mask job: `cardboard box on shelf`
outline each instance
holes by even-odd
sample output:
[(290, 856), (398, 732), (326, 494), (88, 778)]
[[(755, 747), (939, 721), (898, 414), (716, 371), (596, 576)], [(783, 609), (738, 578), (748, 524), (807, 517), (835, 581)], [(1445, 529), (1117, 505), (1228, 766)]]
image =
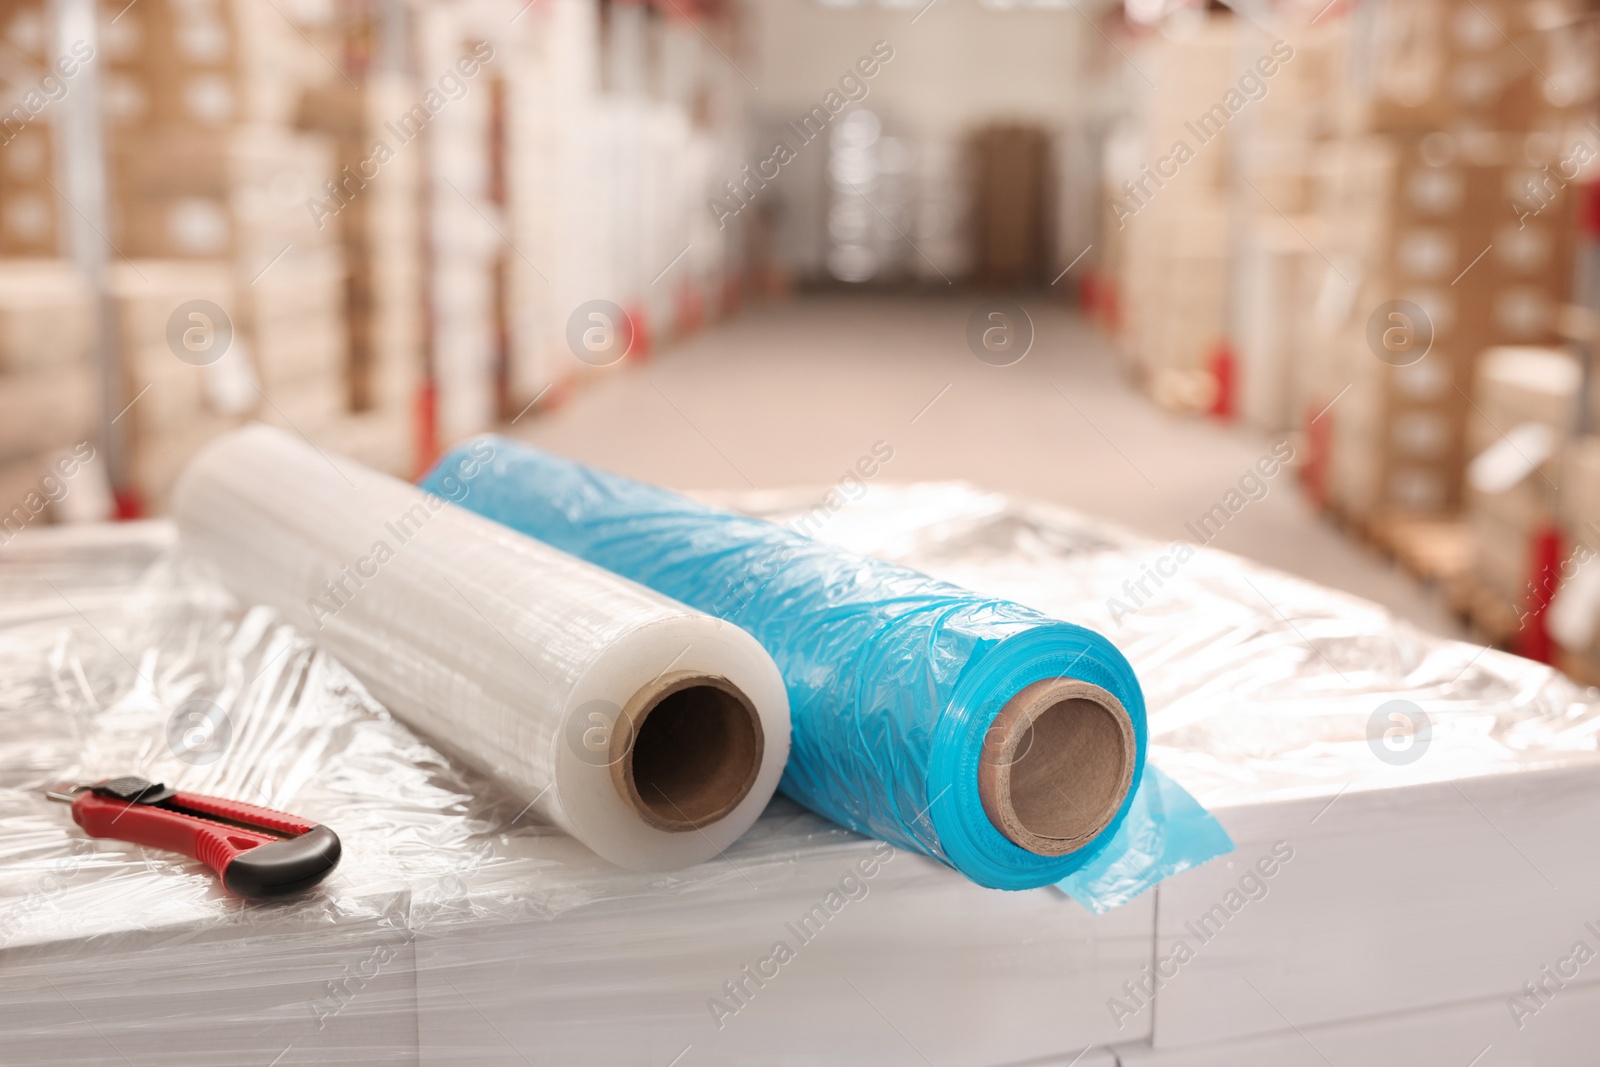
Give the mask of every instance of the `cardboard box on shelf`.
[(1595, 27), (1580, 3), (1555, 1), (1536, 3), (1502, 0), (1385, 0), (1370, 6), (1367, 18), (1358, 21), (1357, 49), (1367, 57), (1345, 100), (1344, 123), (1349, 130), (1396, 132), (1457, 128), (1488, 130), (1526, 129), (1546, 115), (1571, 113), (1594, 99), (1600, 48), (1596, 48)]
[[(222, 360), (240, 360), (240, 371), (274, 398), (276, 388), (315, 384), (329, 393), (331, 402), (343, 405), (347, 338), (343, 316), (343, 271), (338, 248), (313, 250), (273, 269), (252, 284), (238, 278), (226, 262), (136, 260), (114, 272), (130, 386), (136, 391), (148, 382), (164, 382), (177, 378), (196, 383), (210, 367), (203, 352), (183, 356), (174, 350), (189, 328), (232, 330), (230, 350)], [(247, 404), (218, 400), (223, 409), (255, 411), (261, 400), (257, 395)], [(240, 388), (253, 393), (248, 384), (238, 388), (223, 383), (214, 386), (230, 396)], [(213, 323), (219, 308), (224, 318)], [(232, 373), (218, 369), (212, 376)]]
[[(1154, 201), (1127, 225), (1120, 291), (1124, 306), (1122, 342), (1140, 378), (1165, 406), (1178, 410), (1194, 410), (1210, 405), (1197, 381), (1211, 374), (1210, 361), (1225, 338), (1229, 276), (1227, 210), (1221, 198), (1193, 190), (1180, 194), (1174, 189), (1170, 198)], [(1175, 388), (1180, 379), (1189, 385)]]
[(22, 530), (42, 521), (49, 521), (47, 499), (41, 491), (40, 478), (51, 469), (51, 462), (47, 456), (30, 455), (0, 460), (0, 544), (6, 543)]
[(232, 318), (235, 314), (236, 276), (228, 261), (188, 259), (139, 259), (113, 262), (110, 273), (110, 287), (117, 306), (119, 330), (123, 350), (130, 353), (162, 352), (161, 365), (184, 365), (168, 346), (168, 331), (177, 316), (180, 338), (185, 319), (178, 310), (190, 302), (202, 300), (219, 307)]
[(117, 177), (113, 210), (118, 246), (131, 258), (232, 258), (251, 274), (267, 268), (288, 247), (306, 250), (331, 243), (333, 237), (325, 227), (320, 230), (307, 206), (334, 172), (331, 146), (324, 138), (268, 126), (248, 126), (217, 134), (191, 130), (174, 130), (114, 140), (113, 153)]
[(1600, 552), (1600, 435), (1586, 434), (1570, 440), (1563, 452), (1560, 474), (1559, 515), (1563, 526), (1573, 541), (1583, 541)]
[(164, 346), (159, 349), (125, 354), (131, 366), (123, 387), (129, 406), (119, 424), (125, 427), (128, 446), (135, 454), (169, 439), (187, 439), (197, 427), (233, 425), (255, 413), (262, 406), (254, 366), (243, 344), (237, 344), (216, 362), (193, 367), (174, 359)]
[[(1367, 421), (1354, 433), (1334, 433), (1342, 508), (1358, 516), (1385, 509), (1450, 512), (1464, 505), (1463, 470), (1487, 442), (1468, 434), (1473, 400), (1483, 402), (1479, 355), (1498, 346), (1548, 345), (1557, 341), (1560, 309), (1570, 299), (1574, 193), (1536, 168), (1538, 146), (1522, 136), (1433, 133), (1354, 137), (1329, 147), (1319, 161), (1319, 206), (1326, 221), (1319, 246), (1348, 282), (1341, 291), (1326, 277), (1316, 316), (1331, 308), (1333, 323), (1319, 322), (1318, 332), (1331, 340), (1309, 345), (1323, 396), (1364, 375)], [(1518, 208), (1513, 194), (1542, 174), (1545, 198)], [(1406, 352), (1384, 352), (1391, 337), (1399, 338)], [(1351, 421), (1342, 401), (1334, 423)]]
[[(1327, 413), (1334, 430), (1332, 445), (1343, 491), (1335, 494), (1340, 507), (1355, 518), (1382, 512), (1451, 513), (1470, 503), (1465, 477), (1470, 461), (1501, 435), (1489, 423), (1503, 431), (1519, 424), (1499, 414), (1484, 418), (1482, 385), (1472, 387), (1470, 373), (1477, 360), (1443, 349), (1435, 349), (1417, 363), (1401, 367), (1382, 364), (1368, 351), (1365, 338), (1349, 337), (1349, 369), (1370, 371)], [(1366, 475), (1353, 473), (1360, 467), (1371, 467)]]
[[(140, 398), (124, 415), (132, 483), (149, 510), (160, 514), (183, 463), (210, 438), (253, 417), (303, 429), (332, 423), (345, 413), (343, 279), (338, 248), (313, 250), (250, 284), (226, 261), (184, 260), (136, 260), (116, 265), (112, 273), (124, 355), (126, 396)], [(211, 344), (224, 328), (233, 332), (226, 349), (214, 360), (203, 350), (184, 350), (185, 331), (196, 330)]]
[[(5, 121), (0, 127), (0, 256), (59, 256), (62, 237), (59, 228), (61, 220), (57, 196), (51, 184), (53, 157), (52, 131), (46, 113), (24, 124), (11, 112), (3, 116)], [(33, 86), (9, 85), (0, 90), (1, 112)]]
[(1237, 367), (1239, 414), (1249, 424), (1272, 431), (1290, 429), (1305, 417), (1295, 399), (1305, 390), (1294, 380), (1307, 360), (1302, 351), (1316, 340), (1312, 334), (1316, 292), (1329, 266), (1315, 249), (1320, 238), (1316, 217), (1291, 217), (1262, 212), (1251, 215), (1240, 229), (1240, 242), (1234, 253), (1237, 288), (1232, 296), (1230, 334)]
[(1423, 134), (1367, 135), (1332, 142), (1320, 151), (1317, 163), (1319, 213), (1332, 222), (1328, 234), (1333, 248), (1398, 277), (1417, 279), (1441, 277), (1446, 284), (1473, 264), (1478, 254), (1497, 242), (1503, 243), (1513, 229), (1519, 234), (1496, 255), (1497, 262), (1523, 276), (1562, 266), (1569, 257), (1573, 197), (1567, 193), (1568, 183), (1551, 167), (1560, 163), (1547, 141), (1508, 134), (1460, 135), (1436, 131)]
[(1344, 329), (1329, 342), (1342, 375), (1331, 377), (1314, 399), (1321, 401), (1319, 421), (1326, 420), (1329, 446), (1327, 491), (1330, 503), (1351, 519), (1366, 520), (1394, 512), (1448, 513), (1460, 506), (1460, 472), (1464, 461), (1462, 434), (1466, 396), (1454, 387), (1461, 360), (1446, 350), (1434, 350), (1418, 361), (1403, 366), (1386, 363), (1373, 354), (1364, 330)]
[(254, 414), (257, 420), (311, 437), (349, 415), (341, 378), (334, 376), (329, 378), (305, 379), (263, 387), (264, 400)]
[(1517, 426), (1532, 422), (1548, 426), (1558, 440), (1565, 440), (1575, 429), (1581, 400), (1582, 366), (1569, 351), (1552, 347), (1499, 346), (1481, 353), (1474, 397), (1476, 414), (1470, 428), (1469, 439), (1475, 453), (1489, 447)]
[(245, 278), (243, 288), (250, 301), (250, 312), (256, 324), (269, 323), (282, 325), (328, 318), (342, 318), (345, 309), (347, 276), (344, 252), (338, 245), (304, 248), (294, 247), (268, 269), (251, 278)]
[(1474, 540), (1472, 576), (1478, 599), (1494, 599), (1520, 619), (1525, 640), (1543, 641), (1545, 630), (1541, 615), (1560, 585), (1559, 561), (1545, 558), (1557, 533), (1558, 479), (1562, 478), (1563, 454), (1577, 418), (1581, 394), (1582, 371), (1575, 357), (1557, 348), (1497, 347), (1484, 352), (1479, 360), (1474, 385), (1475, 404), (1467, 417), (1467, 443), (1471, 459), (1465, 479), (1465, 504)]
[(166, 433), (154, 434), (129, 447), (127, 459), (128, 476), (146, 514), (159, 515), (166, 513), (172, 491), (189, 460), (211, 439), (244, 423), (246, 419), (204, 412)]
[(91, 440), (51, 442), (32, 455), (0, 461), (0, 544), (4, 544), (25, 530), (49, 523), (104, 521), (112, 516), (114, 508), (101, 455)]
[(86, 360), (92, 341), (91, 329), (96, 310), (81, 276), (68, 261), (60, 259), (0, 259), (0, 375), (27, 373), (77, 366)]
[(31, 455), (48, 444), (64, 440), (81, 441), (94, 433), (100, 408), (100, 397), (96, 377), (87, 366), (80, 365), (25, 374), (0, 376), (0, 460)]
[(1600, 436), (1591, 433), (1567, 441), (1560, 465), (1558, 508), (1564, 555), (1557, 567), (1555, 597), (1549, 615), (1549, 630), (1560, 651), (1559, 659), (1563, 668), (1585, 684), (1600, 684), (1600, 558), (1600, 454)]
[(0, 187), (0, 257), (47, 257), (59, 255), (61, 250), (60, 213), (57, 206), (57, 197), (46, 183)]
[(348, 340), (342, 318), (330, 318), (286, 324), (274, 329), (258, 328), (250, 340), (250, 351), (260, 376), (262, 386), (271, 396), (274, 389), (315, 385), (327, 391), (342, 410), (348, 410), (346, 379)]
[[(1239, 201), (1248, 197), (1249, 211), (1304, 212), (1309, 197), (1305, 145), (1322, 127), (1298, 105), (1318, 97), (1311, 87), (1326, 73), (1315, 63), (1287, 74), (1304, 56), (1286, 43), (1265, 37), (1232, 16), (1219, 13), (1149, 41), (1139, 61), (1153, 72), (1154, 86), (1142, 93), (1135, 122), (1114, 130), (1105, 149), (1107, 263), (1115, 270), (1116, 317), (1123, 349), (1143, 385), (1162, 406), (1178, 411), (1234, 410), (1238, 367), (1228, 361), (1230, 333), (1245, 288), (1260, 288), (1257, 277), (1237, 286), (1235, 216)], [(1278, 342), (1260, 337), (1271, 330), (1255, 330), (1247, 340), (1258, 365), (1265, 345), (1279, 359)], [(1277, 424), (1282, 403), (1272, 402), (1273, 415), (1263, 416)]]
[(308, 434), (313, 442), (330, 452), (344, 455), (394, 476), (409, 479), (416, 474), (417, 452), (416, 426), (408, 409), (390, 409), (344, 416)]
[(134, 8), (108, 0), (101, 9), (101, 31), (106, 59), (107, 117), (118, 129), (157, 129), (171, 125), (220, 130), (234, 124), (285, 124), (291, 121), (302, 90), (341, 76), (326, 57), (338, 49), (317, 46), (318, 38), (327, 46), (332, 22), (331, 5), (262, 3), (257, 0), (145, 0)]
[(333, 139), (338, 181), (354, 175), (344, 196), (329, 202), (337, 210), (319, 220), (341, 242), (347, 270), (344, 287), (349, 344), (345, 374), (350, 408), (362, 412), (390, 403), (389, 379), (401, 373), (413, 381), (421, 375), (421, 318), (417, 309), (422, 291), (422, 231), (418, 217), (420, 151), (402, 146), (382, 166), (381, 177), (365, 182), (361, 175), (371, 173), (373, 145), (380, 140), (389, 145), (396, 138), (384, 125), (409, 107), (409, 90), (401, 80), (373, 72), (357, 87), (341, 80), (305, 94), (296, 118), (299, 128), (318, 131)]
[(0, 6), (0, 39), (18, 57), (38, 64), (46, 61), (52, 37), (49, 23), (47, 5), (41, 0), (21, 0)]
[[(1286, 138), (1309, 143), (1337, 133), (1339, 117), (1338, 106), (1346, 85), (1351, 33), (1351, 19), (1332, 17), (1294, 28), (1286, 42), (1294, 53), (1289, 60), (1276, 64), (1266, 92), (1250, 106), (1258, 109), (1258, 133), (1270, 139)], [(1241, 51), (1247, 51), (1252, 59), (1272, 53), (1273, 40), (1250, 21), (1240, 21)]]
[(1183, 165), (1181, 183), (1218, 193), (1226, 189), (1232, 114), (1221, 120), (1206, 110), (1220, 104), (1223, 114), (1230, 111), (1224, 100), (1243, 72), (1237, 46), (1235, 20), (1231, 13), (1211, 16), (1181, 35), (1164, 35), (1150, 42), (1147, 57), (1154, 85), (1145, 96), (1141, 117), (1145, 146), (1164, 157), (1177, 141), (1186, 142), (1194, 157)]

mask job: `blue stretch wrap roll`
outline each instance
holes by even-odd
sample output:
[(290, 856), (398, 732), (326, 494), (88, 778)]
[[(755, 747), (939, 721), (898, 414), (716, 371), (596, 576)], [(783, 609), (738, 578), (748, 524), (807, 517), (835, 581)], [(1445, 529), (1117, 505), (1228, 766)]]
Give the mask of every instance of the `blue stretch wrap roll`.
[[(751, 632), (774, 658), (789, 690), (793, 728), (791, 755), (779, 789), (811, 809), (856, 830), (939, 858), (982, 886), (1025, 890), (1061, 882), (1093, 861), (1120, 830), (1143, 778), (1147, 742), (1146, 711), (1139, 683), (1124, 656), (1101, 635), (1008, 601), (987, 598), (897, 565), (849, 553), (764, 521), (713, 509), (673, 493), (498, 438), (463, 445), (443, 458), (422, 486), (481, 514)], [(1130, 714), (1138, 747), (1133, 787), (1112, 822), (1093, 842), (1068, 856), (1046, 857), (1019, 848), (992, 826), (978, 795), (978, 760), (986, 732), (1007, 698), (1035, 681), (1061, 676), (1103, 686)], [(1099, 900), (1095, 880), (1062, 885), (1080, 899)], [(1111, 878), (1105, 885), (1117, 902), (1132, 895), (1125, 879)], [(1140, 804), (1147, 822), (1160, 805)], [(1201, 860), (1179, 855), (1177, 870)], [(1160, 827), (1140, 826), (1136, 838)]]

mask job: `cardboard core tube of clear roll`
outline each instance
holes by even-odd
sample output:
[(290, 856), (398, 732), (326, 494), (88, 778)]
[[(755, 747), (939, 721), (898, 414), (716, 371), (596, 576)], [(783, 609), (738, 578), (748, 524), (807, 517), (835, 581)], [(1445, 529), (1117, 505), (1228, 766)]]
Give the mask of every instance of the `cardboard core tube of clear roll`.
[(751, 701), (726, 678), (691, 672), (679, 672), (664, 676), (635, 694), (621, 713), (611, 735), (609, 755), (613, 781), (622, 799), (648, 825), (669, 832), (696, 830), (726, 816), (750, 793), (761, 767), (765, 744), (761, 721)]
[(979, 761), (979, 795), (987, 816), (996, 829), (1015, 844), (1038, 855), (1061, 856), (1084, 847), (1111, 823), (1131, 786), (1137, 748), (1132, 721), (1119, 701), (1104, 688), (1075, 679), (1045, 679), (1021, 689), (1004, 705), (987, 732)]

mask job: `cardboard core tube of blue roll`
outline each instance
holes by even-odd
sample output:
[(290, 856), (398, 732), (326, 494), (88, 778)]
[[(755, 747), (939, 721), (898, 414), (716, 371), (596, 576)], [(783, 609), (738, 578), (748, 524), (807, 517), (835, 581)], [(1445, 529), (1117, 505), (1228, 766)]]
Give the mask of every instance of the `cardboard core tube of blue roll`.
[(1023, 849), (1044, 856), (1060, 856), (1082, 849), (1110, 825), (1131, 787), (1136, 761), (1136, 742), (1132, 720), (1120, 702), (1104, 688), (1077, 679), (1056, 678), (1037, 681), (1017, 692), (1001, 709), (986, 734), (979, 762), (979, 795), (986, 814), (996, 830)]

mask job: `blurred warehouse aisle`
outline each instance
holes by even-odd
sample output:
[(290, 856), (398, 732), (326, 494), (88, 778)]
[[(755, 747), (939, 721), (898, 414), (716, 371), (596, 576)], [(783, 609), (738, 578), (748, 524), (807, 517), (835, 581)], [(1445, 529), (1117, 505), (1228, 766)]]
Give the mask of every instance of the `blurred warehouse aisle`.
[[(1600, 568), (1578, 577), (1600, 540), (1600, 0), (1073, 0), (142, 0), (0, 0), (0, 228), (0, 543), (33, 525), (163, 515), (182, 469), (212, 437), (261, 420), (399, 477), (416, 478), (449, 445), (507, 422), (578, 455), (684, 487), (829, 483), (879, 441), (895, 452), (883, 478), (957, 478), (1066, 502), (1161, 537), (1208, 541), (1383, 601), (1439, 630), (1458, 612), (1483, 639), (1600, 683)], [(976, 289), (1040, 293), (1038, 345), (1021, 365), (1001, 368), (968, 355)], [(1269, 450), (1286, 434), (1313, 498), (1356, 542), (1311, 516)], [(1440, 610), (1362, 547), (1377, 543), (1447, 590)], [(1082, 324), (1063, 311), (1070, 291), (1086, 311)], [(758, 306), (800, 291), (833, 297)], [(623, 361), (660, 357), (643, 375)]]
[[(1108, 341), (1077, 314), (1043, 299), (1024, 302), (1037, 332), (1028, 356), (1008, 368), (980, 363), (965, 346), (967, 320), (980, 297), (944, 298), (818, 296), (757, 307), (646, 365), (581, 388), (552, 410), (521, 416), (511, 430), (525, 440), (640, 478), (691, 490), (831, 484), (881, 441), (894, 452), (877, 477), (886, 481), (957, 480), (1064, 504), (1123, 523), (1153, 538), (1194, 541), (1185, 524), (1198, 522), (1286, 439), (1163, 412), (1133, 387)], [(1408, 620), (1436, 633), (1459, 634), (1457, 622), (1413, 578), (1337, 532), (1308, 505), (1290, 470), (1247, 482), (1240, 495), (1257, 495), (1215, 535), (1212, 545), (1380, 602)]]

